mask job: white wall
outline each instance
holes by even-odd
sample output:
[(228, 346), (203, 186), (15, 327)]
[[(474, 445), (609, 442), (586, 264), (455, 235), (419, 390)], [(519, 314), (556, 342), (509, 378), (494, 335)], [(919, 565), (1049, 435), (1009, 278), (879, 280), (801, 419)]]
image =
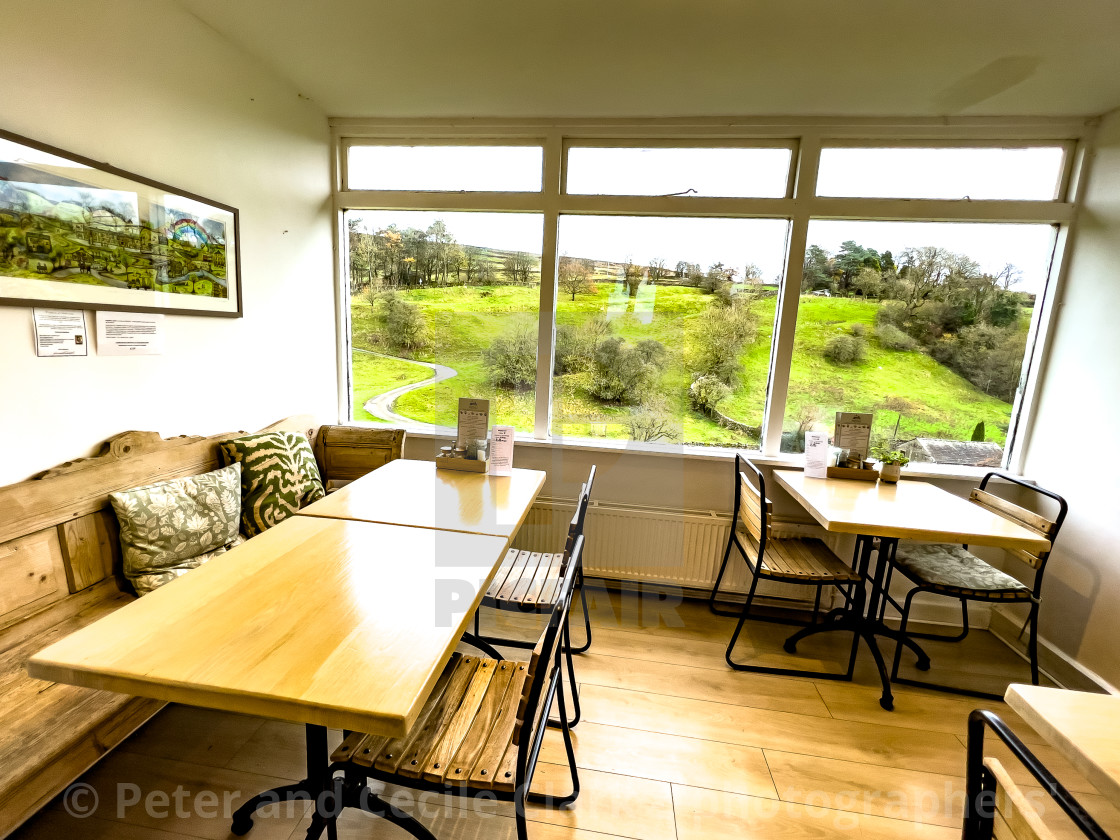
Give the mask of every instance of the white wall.
[(1114, 112), (1104, 120), (1061, 305), (1036, 420), (1027, 450), (1024, 473), (1067, 498), (1071, 511), (1051, 558), (1044, 582), (1041, 633), (1044, 639), (1115, 685), (1120, 685), (1120, 656), (1116, 655), (1120, 632), (1120, 467), (1114, 454), (1101, 457), (1095, 450), (1102, 445), (1114, 450), (1120, 434), (1120, 331), (1117, 319), (1120, 312), (1120, 112)]
[(5, 9), (3, 70), (0, 74), (0, 127), (239, 208), (244, 319), (168, 315), (165, 356), (138, 358), (37, 358), (33, 351), (30, 308), (0, 306), (0, 485), (89, 452), (97, 442), (126, 429), (156, 430), (168, 435), (255, 429), (293, 413), (337, 414), (333, 276), (329, 197), (329, 141), (326, 117), (318, 108), (171, 1), (117, 0), (113, 3), (49, 0)]

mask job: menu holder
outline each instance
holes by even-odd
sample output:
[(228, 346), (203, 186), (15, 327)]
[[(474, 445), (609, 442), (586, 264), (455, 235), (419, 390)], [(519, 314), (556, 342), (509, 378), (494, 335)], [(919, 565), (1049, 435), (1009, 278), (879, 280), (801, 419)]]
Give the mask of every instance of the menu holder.
[(831, 466), (827, 468), (827, 477), (831, 478), (848, 479), (866, 481), (877, 481), (879, 477), (878, 471), (874, 469), (862, 469)]
[(436, 468), (459, 471), (478, 473), (485, 473), (488, 469), (488, 461), (471, 459), (441, 455), (436, 458)]
[(870, 441), (873, 418), (873, 413), (863, 413), (837, 412), (835, 421), (834, 446), (841, 450), (848, 450), (851, 457), (866, 458), (870, 453)]
[[(475, 473), (486, 473), (489, 467), (488, 455), (489, 400), (468, 398), (459, 398), (456, 445), (456, 449), (460, 454), (439, 454), (436, 459), (436, 468)], [(477, 457), (477, 453), (482, 453), (482, 458)]]

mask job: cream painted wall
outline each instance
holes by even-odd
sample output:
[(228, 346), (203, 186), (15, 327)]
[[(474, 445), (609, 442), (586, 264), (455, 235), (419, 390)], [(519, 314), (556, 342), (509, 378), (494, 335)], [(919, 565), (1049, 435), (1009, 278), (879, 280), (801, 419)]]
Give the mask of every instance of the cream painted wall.
[(172, 1), (120, 0), (112, 3), (49, 0), (5, 9), (3, 72), (0, 76), (0, 127), (239, 208), (241, 224), (241, 260), (245, 318), (166, 317), (166, 355), (140, 358), (103, 357), (40, 359), (33, 354), (30, 308), (0, 306), (0, 485), (85, 453), (99, 441), (125, 429), (156, 430), (168, 435), (256, 429), (289, 414), (309, 412), (336, 417), (336, 365), (328, 127), (323, 112)]
[(1120, 432), (1120, 330), (1117, 322), (1120, 300), (1120, 112), (1113, 112), (1103, 121), (1065, 290), (1061, 303), (1037, 415), (1026, 454), (1024, 474), (1067, 497), (1071, 511), (1052, 556), (1044, 584), (1041, 635), (1053, 645), (1115, 685), (1120, 685), (1120, 655), (1116, 654), (1120, 630), (1120, 469), (1112, 456), (1098, 457), (1091, 449), (1101, 445), (1113, 447)]

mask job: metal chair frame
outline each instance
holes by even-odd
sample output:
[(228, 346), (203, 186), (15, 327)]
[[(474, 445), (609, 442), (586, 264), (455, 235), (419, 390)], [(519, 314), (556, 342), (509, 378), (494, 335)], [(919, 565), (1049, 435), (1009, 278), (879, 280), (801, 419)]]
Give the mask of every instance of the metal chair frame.
[[(765, 478), (755, 465), (738, 453), (735, 458), (735, 501), (730, 532), (720, 568), (709, 601), (709, 610), (718, 615), (738, 617), (738, 622), (724, 657), (731, 668), (738, 670), (771, 674), (829, 679), (850, 680), (854, 672), (860, 632), (854, 632), (847, 670), (843, 673), (823, 672), (742, 664), (733, 660), (732, 654), (747, 618), (808, 628), (817, 625), (821, 593), (826, 586), (834, 586), (841, 592), (850, 608), (862, 611), (865, 597), (861, 581), (825, 581), (813, 582), (785, 577), (779, 574), (761, 571), (769, 534), (769, 526), (763, 527), (755, 564), (750, 562), (745, 546), (740, 542), (736, 527), (742, 505), (740, 475), (746, 467), (753, 473), (761, 499), (761, 505), (764, 517), (767, 498)], [(809, 624), (779, 617), (754, 616), (750, 614), (758, 583), (762, 578), (816, 588), (813, 622)], [(726, 570), (733, 546), (738, 550), (752, 576), (752, 581), (743, 607), (739, 610), (729, 610), (717, 606), (718, 591)], [(829, 618), (841, 618), (848, 613), (846, 609), (831, 611)], [(791, 643), (788, 639), (784, 648), (791, 653)]]
[[(570, 616), (565, 620), (563, 643), (568, 673), (568, 688), (571, 693), (573, 716), (566, 724), (572, 729), (582, 720), (578, 688), (574, 672), (573, 653), (582, 653), (589, 649), (592, 641), (592, 633), (584, 583), (582, 553), (576, 570), (576, 584), (579, 588), (585, 631), (585, 642), (579, 647), (572, 646), (570, 638)], [(474, 633), (464, 634), (463, 640), (494, 658), (503, 659), (493, 645), (525, 649), (533, 648), (536, 642), (485, 635), (480, 633), (480, 611), (476, 611), (474, 619)], [(565, 551), (570, 552), (576, 539), (583, 534), (590, 497), (596, 474), (596, 466), (592, 465), (586, 482), (581, 487), (577, 503), (577, 508), (569, 527), (565, 544)], [(480, 605), (502, 610), (533, 614), (544, 614), (550, 612), (552, 606), (537, 604), (519, 604), (515, 606), (485, 596)], [(550, 725), (556, 726), (558, 721), (550, 720)]]
[[(335, 835), (335, 821), (344, 808), (353, 807), (386, 819), (420, 840), (436, 840), (433, 834), (415, 818), (381, 798), (366, 785), (368, 779), (392, 783), (419, 790), (461, 797), (514, 802), (517, 840), (527, 840), (526, 801), (554, 806), (568, 805), (578, 798), (580, 786), (572, 741), (565, 715), (563, 684), (563, 635), (570, 610), (576, 575), (583, 549), (583, 537), (579, 534), (568, 552), (559, 593), (544, 632), (544, 651), (550, 651), (551, 666), (538, 668), (531, 684), (523, 725), (529, 727), (539, 720), (533, 731), (521, 737), (517, 752), (515, 786), (511, 792), (407, 778), (350, 762), (335, 762), (330, 768), (331, 781), (329, 789), (316, 800), (316, 809), (307, 833), (308, 840), (319, 837), (325, 827), (332, 839)], [(558, 701), (560, 714), (558, 726), (562, 731), (572, 784), (572, 793), (558, 797), (529, 793), (546, 730), (550, 727), (546, 711)], [(343, 774), (341, 779), (334, 775), (339, 772)]]
[(1109, 835), (1102, 829), (1077, 800), (1014, 733), (999, 716), (989, 711), (977, 709), (970, 713), (968, 724), (965, 815), (962, 837), (966, 840), (991, 840), (995, 815), (995, 780), (984, 765), (984, 737), (986, 728), (990, 728), (1073, 822), (1082, 833), (1093, 840), (1109, 840)]
[[(1044, 574), (1048, 559), (1068, 511), (1068, 504), (1059, 494), (997, 471), (990, 471), (981, 480), (978, 489), (985, 490), (992, 478), (1000, 478), (1056, 502), (1059, 509), (1050, 535), (1051, 549), (1040, 553), (1038, 565), (1034, 570), (1034, 581), (1032, 589), (1019, 597), (998, 597), (981, 593), (957, 596), (937, 591), (934, 587), (922, 584), (911, 577), (902, 566), (897, 566), (900, 572), (916, 584), (907, 594), (901, 607), (888, 593), (893, 572), (897, 564), (890, 558), (883, 590), (884, 598), (880, 615), (881, 619), (888, 600), (901, 614), (899, 631), (904, 637), (926, 639), (955, 643), (963, 641), (969, 634), (967, 602), (972, 601), (1006, 603), (1030, 603), (1028, 651), (1033, 685), (1039, 685), (1038, 644), (1038, 618)], [(914, 598), (926, 592), (944, 597), (959, 597), (962, 608), (962, 630), (958, 635), (906, 631)], [(891, 673), (891, 681), (899, 683), (987, 699), (1003, 699), (1001, 695), (941, 684), (898, 677), (903, 646), (900, 642), (896, 646)]]

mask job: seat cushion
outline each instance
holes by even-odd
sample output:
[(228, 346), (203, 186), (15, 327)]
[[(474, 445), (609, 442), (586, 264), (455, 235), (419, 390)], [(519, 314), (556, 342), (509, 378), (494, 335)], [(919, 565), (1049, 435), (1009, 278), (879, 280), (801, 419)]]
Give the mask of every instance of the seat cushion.
[(960, 546), (947, 544), (899, 546), (894, 559), (895, 565), (909, 578), (920, 585), (948, 595), (1010, 600), (1027, 600), (1030, 596), (1030, 589), (1015, 578), (993, 567)]
[(108, 495), (119, 522), (124, 571), (140, 595), (144, 594), (199, 565), (210, 557), (223, 552), (237, 540), (241, 509), (240, 500), (241, 467), (234, 465), (200, 475), (173, 479)]
[(247, 538), (257, 535), (294, 514), (302, 507), (325, 496), (323, 483), (307, 437), (302, 434), (286, 432), (271, 432), (245, 436), (220, 442), (218, 448), (223, 464), (239, 463), (241, 467), (241, 531)]

